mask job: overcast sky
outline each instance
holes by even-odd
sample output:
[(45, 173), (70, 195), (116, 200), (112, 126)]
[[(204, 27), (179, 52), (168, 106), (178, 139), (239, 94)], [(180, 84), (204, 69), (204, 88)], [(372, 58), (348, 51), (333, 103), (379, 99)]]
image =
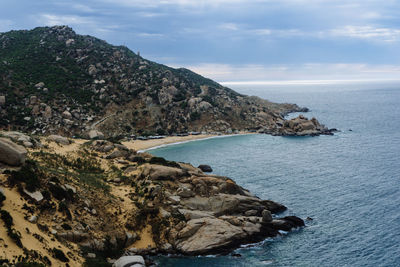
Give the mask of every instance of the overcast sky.
[(400, 80), (400, 1), (392, 0), (256, 0), (252, 1), (236, 0), (92, 0), (0, 0), (0, 32), (16, 29), (31, 29), (38, 26), (69, 25), (78, 33), (92, 35), (116, 45), (125, 45), (135, 52), (140, 51), (143, 57), (175, 67), (186, 67), (221, 82), (271, 81), (348, 80)]

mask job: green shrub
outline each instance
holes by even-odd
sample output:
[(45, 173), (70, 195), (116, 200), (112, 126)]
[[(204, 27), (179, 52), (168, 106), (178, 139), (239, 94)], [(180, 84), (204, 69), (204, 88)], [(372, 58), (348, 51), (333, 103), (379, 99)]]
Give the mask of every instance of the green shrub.
[(10, 213), (4, 210), (1, 210), (0, 212), (0, 216), (3, 221), (4, 222), (7, 229), (11, 228), (13, 224), (13, 219), (11, 215), (9, 214)]
[(35, 191), (40, 185), (40, 180), (38, 175), (39, 173), (38, 167), (35, 161), (30, 160), (26, 160), (25, 166), (24, 164), (19, 171), (12, 171), (9, 180), (11, 184), (16, 184), (19, 182), (25, 182), (26, 185), (26, 189), (31, 192)]
[(113, 266), (105, 260), (107, 259), (100, 258), (90, 259), (92, 258), (87, 258), (83, 265), (85, 267), (109, 267)]
[(6, 198), (2, 192), (0, 192), (0, 209), (3, 205), (3, 203)]
[(20, 233), (16, 230), (11, 228), (8, 228), (7, 231), (8, 236), (15, 242), (18, 247), (23, 248), (22, 242), (21, 241), (21, 237)]
[(24, 261), (22, 262), (16, 263), (15, 266), (18, 267), (45, 267), (45, 265), (41, 263), (33, 262)]
[(54, 258), (55, 258), (63, 262), (69, 262), (69, 260), (65, 255), (63, 251), (56, 248), (53, 248), (52, 250)]
[(173, 161), (168, 161), (165, 159), (161, 157), (152, 157), (149, 161), (150, 164), (154, 164), (166, 166), (178, 168), (180, 168), (180, 165), (177, 163)]

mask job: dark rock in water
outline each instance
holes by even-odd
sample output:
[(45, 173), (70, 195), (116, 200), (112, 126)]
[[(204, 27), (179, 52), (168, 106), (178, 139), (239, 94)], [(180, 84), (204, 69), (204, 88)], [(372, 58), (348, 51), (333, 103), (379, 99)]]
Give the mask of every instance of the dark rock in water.
[(306, 220), (309, 221), (313, 221), (313, 218), (309, 217), (307, 217)]
[(273, 229), (277, 230), (290, 231), (294, 228), (299, 227), (305, 226), (304, 221), (301, 219), (295, 216), (287, 216), (285, 217), (280, 219), (272, 220), (271, 224), (272, 224)]
[(242, 257), (242, 255), (238, 253), (234, 253), (233, 252), (232, 257), (236, 257), (237, 258)]
[(202, 165), (204, 164), (198, 166), (198, 168), (204, 172), (211, 172), (214, 170), (210, 167), (212, 166), (206, 165)]

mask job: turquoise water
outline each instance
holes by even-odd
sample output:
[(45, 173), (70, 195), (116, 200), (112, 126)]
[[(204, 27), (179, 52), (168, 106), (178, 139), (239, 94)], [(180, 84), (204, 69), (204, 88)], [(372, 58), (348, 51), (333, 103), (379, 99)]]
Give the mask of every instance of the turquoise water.
[(328, 126), (337, 128), (342, 131), (333, 136), (307, 137), (276, 137), (265, 135), (251, 135), (227, 137), (194, 142), (156, 149), (151, 152), (171, 160), (189, 162), (195, 165), (208, 164), (213, 167), (214, 173), (231, 177), (238, 183), (262, 198), (275, 200), (287, 206), (288, 210), (282, 215), (295, 215), (302, 218), (313, 217), (313, 221), (307, 223), (305, 228), (278, 238), (269, 239), (252, 247), (240, 248), (236, 252), (241, 254), (240, 259), (229, 256), (203, 257), (180, 257), (176, 258), (160, 257), (154, 258), (160, 266), (362, 266), (400, 266), (400, 90), (400, 86), (396, 87), (384, 85), (353, 87), (344, 87), (302, 88), (298, 87), (278, 88), (255, 88), (252, 92), (234, 88), (244, 93), (253, 94), (275, 101), (284, 102), (293, 102), (312, 109), (306, 116), (315, 116)]

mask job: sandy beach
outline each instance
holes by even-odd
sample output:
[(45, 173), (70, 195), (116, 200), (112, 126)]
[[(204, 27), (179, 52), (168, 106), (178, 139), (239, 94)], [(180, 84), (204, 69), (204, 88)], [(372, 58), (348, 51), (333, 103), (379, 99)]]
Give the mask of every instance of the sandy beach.
[(165, 138), (161, 139), (141, 140), (137, 140), (122, 142), (122, 144), (131, 149), (133, 149), (139, 151), (145, 150), (163, 145), (196, 140), (204, 139), (219, 136), (217, 135), (190, 135), (188, 136), (169, 136)]

